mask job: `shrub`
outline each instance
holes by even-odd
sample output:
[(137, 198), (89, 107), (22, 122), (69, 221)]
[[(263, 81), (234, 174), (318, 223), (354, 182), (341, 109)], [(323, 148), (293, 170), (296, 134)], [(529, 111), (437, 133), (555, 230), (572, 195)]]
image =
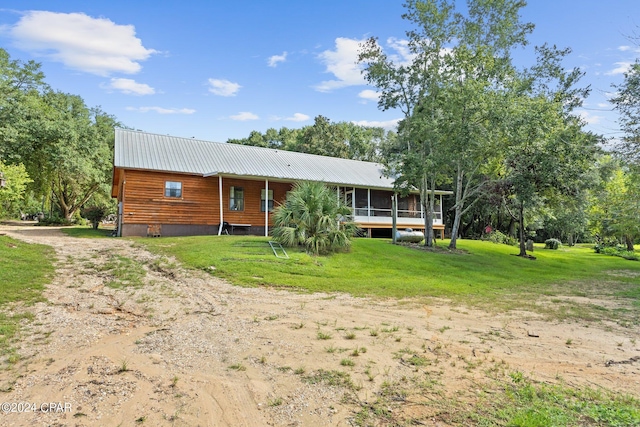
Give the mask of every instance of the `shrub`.
[(74, 224), (74, 220), (68, 220), (56, 214), (52, 215), (47, 215), (43, 218), (38, 220), (38, 223), (35, 225), (44, 226), (55, 226), (59, 225), (64, 226), (69, 226)]
[(352, 237), (359, 231), (357, 225), (349, 219), (352, 214), (351, 209), (337, 199), (335, 189), (331, 189), (322, 183), (316, 182), (304, 182), (295, 184), (292, 191), (288, 193), (285, 203), (276, 208), (273, 216), (275, 226), (273, 230), (273, 237), (283, 245), (291, 247), (301, 245), (310, 253), (316, 254), (322, 254), (349, 249)]
[(640, 255), (633, 251), (627, 251), (625, 245), (620, 245), (618, 241), (614, 239), (598, 239), (596, 244), (594, 247), (595, 252), (598, 253), (611, 256), (618, 256), (628, 260), (633, 260), (637, 261), (640, 260)]
[(550, 249), (557, 250), (560, 246), (561, 248), (562, 244), (560, 240), (554, 238), (550, 238), (550, 239), (545, 240), (545, 249)]
[(82, 217), (90, 221), (94, 229), (98, 228), (100, 222), (104, 219), (107, 214), (107, 208), (103, 206), (89, 206), (91, 207), (84, 208), (81, 213)]
[(516, 246), (519, 242), (513, 237), (503, 233), (498, 230), (493, 230), (488, 236), (488, 240), (494, 243), (499, 244), (504, 244), (512, 246)]

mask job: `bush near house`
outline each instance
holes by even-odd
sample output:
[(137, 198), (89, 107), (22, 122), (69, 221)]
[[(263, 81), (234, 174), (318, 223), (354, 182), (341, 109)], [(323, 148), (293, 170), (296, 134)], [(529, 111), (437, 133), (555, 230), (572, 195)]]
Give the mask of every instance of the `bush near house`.
[(288, 193), (285, 203), (276, 208), (273, 216), (275, 225), (273, 232), (274, 238), (282, 244), (289, 247), (303, 246), (307, 252), (317, 255), (346, 250), (350, 247), (351, 239), (358, 232), (358, 227), (350, 218), (351, 210), (336, 197), (336, 192), (322, 183), (316, 182), (300, 182), (295, 185), (292, 191)]

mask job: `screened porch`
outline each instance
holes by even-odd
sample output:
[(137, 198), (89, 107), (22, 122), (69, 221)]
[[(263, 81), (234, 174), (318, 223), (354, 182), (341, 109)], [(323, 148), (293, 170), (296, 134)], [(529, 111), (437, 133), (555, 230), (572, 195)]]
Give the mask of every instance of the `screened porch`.
[[(392, 200), (395, 194), (390, 191), (378, 190), (365, 188), (339, 187), (339, 195), (345, 203), (352, 208), (354, 221), (364, 228), (387, 228), (392, 226)], [(397, 223), (398, 227), (424, 228), (424, 210), (421, 205), (419, 195), (414, 194), (403, 197), (397, 196)], [(433, 222), (434, 226), (443, 226), (442, 203), (442, 194), (437, 194), (436, 203)]]

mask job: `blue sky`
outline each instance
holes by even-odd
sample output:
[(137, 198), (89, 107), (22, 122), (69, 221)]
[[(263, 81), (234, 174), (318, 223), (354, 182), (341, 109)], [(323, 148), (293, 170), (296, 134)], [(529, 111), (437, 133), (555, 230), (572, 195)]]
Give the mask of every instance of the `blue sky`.
[[(374, 89), (367, 86), (355, 63), (358, 42), (375, 35), (388, 53), (400, 54), (408, 23), (401, 19), (403, 1), (383, 0), (327, 0), (316, 2), (275, 0), (211, 1), (116, 0), (104, 1), (54, 1), (4, 0), (0, 6), (0, 46), (8, 51), (12, 59), (35, 60), (41, 63), (49, 84), (55, 89), (82, 96), (88, 106), (99, 106), (128, 126), (149, 132), (217, 141), (245, 137), (253, 130), (284, 127), (297, 128), (312, 124), (314, 116), (323, 115), (332, 120), (390, 127), (402, 116), (399, 111), (378, 111)], [(592, 131), (611, 137), (620, 136), (615, 114), (607, 100), (613, 90), (611, 84), (621, 83), (624, 71), (640, 54), (640, 47), (629, 38), (635, 34), (640, 36), (640, 0), (531, 0), (522, 12), (523, 20), (534, 23), (536, 28), (530, 39), (532, 46), (546, 42), (574, 50), (565, 62), (567, 67), (581, 67), (586, 73), (582, 85), (591, 85), (592, 93), (580, 111)], [(517, 52), (516, 58), (524, 65), (531, 65), (532, 47)]]

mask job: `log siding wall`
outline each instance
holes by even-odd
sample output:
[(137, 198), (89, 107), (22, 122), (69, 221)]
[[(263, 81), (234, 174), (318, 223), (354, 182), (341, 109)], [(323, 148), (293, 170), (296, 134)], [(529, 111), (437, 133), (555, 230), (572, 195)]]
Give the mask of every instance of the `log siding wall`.
[[(122, 236), (147, 235), (150, 226), (155, 230), (159, 228), (161, 235), (209, 234), (215, 234), (220, 223), (219, 185), (217, 176), (207, 177), (172, 173), (132, 170), (120, 170), (117, 194), (119, 202), (123, 202)], [(223, 177), (223, 221), (231, 223), (252, 225), (251, 231), (260, 234), (264, 234), (265, 213), (261, 211), (261, 192), (265, 187), (265, 181)], [(275, 182), (269, 181), (269, 190), (273, 191), (274, 207), (286, 199), (286, 194), (292, 187), (292, 183)], [(244, 211), (229, 211), (230, 191), (231, 186), (244, 188)], [(165, 185), (167, 181), (182, 182), (182, 195), (178, 198), (165, 196)], [(268, 221), (272, 225), (271, 214)]]
[[(144, 236), (157, 233), (164, 236), (217, 234), (220, 218), (219, 180), (217, 176), (206, 177), (175, 173), (117, 169), (114, 174), (114, 185), (113, 194), (117, 194), (118, 201), (123, 203), (122, 236)], [(239, 232), (247, 232), (251, 234), (264, 235), (265, 213), (261, 211), (261, 192), (265, 187), (265, 179), (248, 179), (232, 177), (222, 177), (223, 221), (233, 224), (242, 224), (252, 226)], [(274, 208), (286, 199), (286, 193), (292, 189), (293, 183), (269, 181), (268, 189), (273, 191)], [(244, 188), (244, 209), (240, 211), (229, 211), (231, 186)], [(165, 181), (182, 182), (182, 195), (178, 198), (165, 196)], [(384, 200), (390, 200), (391, 191), (372, 190), (372, 204), (374, 204), (374, 195), (384, 196)], [(381, 228), (390, 228), (390, 224), (382, 223), (361, 224), (366, 229)], [(418, 204), (414, 196), (414, 200), (408, 200), (409, 210)], [(272, 216), (269, 213), (269, 224), (273, 227)], [(434, 226), (435, 229), (444, 229), (444, 226)]]
[[(217, 177), (205, 178), (198, 176), (168, 173), (131, 170), (126, 170), (124, 176), (124, 207), (123, 224), (176, 224), (213, 225), (219, 223), (219, 211), (217, 201)], [(182, 182), (182, 196), (178, 198), (174, 197), (165, 197), (165, 181)]]

